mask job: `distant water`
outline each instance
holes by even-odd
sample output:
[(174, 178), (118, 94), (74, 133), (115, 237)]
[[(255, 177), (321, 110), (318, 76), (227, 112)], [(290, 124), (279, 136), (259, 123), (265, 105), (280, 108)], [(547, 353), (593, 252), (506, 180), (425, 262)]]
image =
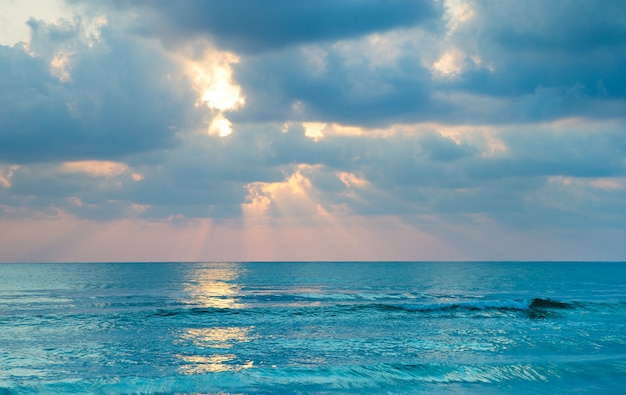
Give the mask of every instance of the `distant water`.
[(0, 394), (43, 393), (178, 393), (182, 394), (207, 393), (378, 393), (385, 394), (424, 393), (626, 393), (626, 264), (620, 263), (329, 263), (200, 263), (0, 264)]

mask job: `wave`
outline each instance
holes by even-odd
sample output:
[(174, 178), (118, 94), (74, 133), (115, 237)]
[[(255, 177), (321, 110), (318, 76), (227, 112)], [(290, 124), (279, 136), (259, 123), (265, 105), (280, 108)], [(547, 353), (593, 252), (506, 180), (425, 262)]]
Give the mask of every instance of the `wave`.
[(579, 305), (578, 303), (571, 303), (563, 302), (551, 299), (537, 298), (527, 300), (490, 301), (468, 302), (439, 303), (419, 304), (382, 305), (386, 308), (420, 312), (439, 312), (462, 311), (515, 311), (538, 310), (555, 310), (572, 309)]
[(408, 363), (378, 363), (380, 364), (339, 366), (325, 369), (313, 369), (305, 367), (292, 368), (275, 371), (267, 370), (256, 373), (270, 379), (275, 384), (291, 384), (295, 382), (309, 384), (328, 385), (338, 389), (350, 389), (376, 387), (383, 385), (396, 385), (472, 383), (495, 383), (511, 381), (540, 382), (545, 382), (555, 373), (544, 367), (527, 364), (501, 365), (490, 366), (452, 365), (433, 363), (412, 364)]
[(202, 315), (225, 314), (238, 314), (246, 310), (242, 309), (225, 308), (209, 307), (194, 307), (192, 308), (161, 309), (156, 310), (152, 314), (153, 316), (162, 317), (170, 317), (184, 315), (194, 316), (198, 315)]
[(555, 300), (549, 298), (545, 299), (541, 298), (534, 298), (531, 302), (529, 307), (536, 309), (573, 309), (582, 305), (579, 303), (571, 303), (563, 302)]
[[(473, 364), (428, 362), (418, 363), (384, 363), (342, 364), (319, 366), (268, 366), (258, 365), (242, 374), (234, 374), (228, 370), (196, 375), (168, 373), (157, 376), (134, 376), (126, 374), (106, 377), (81, 377), (71, 380), (58, 377), (20, 382), (9, 380), (0, 383), (0, 394), (51, 393), (162, 393), (194, 394), (206, 393), (208, 388), (214, 393), (328, 393), (360, 394), (365, 393), (563, 393), (571, 392), (586, 393), (623, 393), (623, 363), (620, 357), (598, 361), (551, 363), (534, 363), (526, 362)], [(606, 379), (598, 381), (597, 371)]]
[(270, 306), (250, 305), (238, 308), (194, 307), (167, 309), (157, 309), (149, 314), (158, 317), (217, 315), (230, 315), (234, 314), (251, 315), (285, 315), (294, 316), (317, 315), (315, 316), (361, 313), (365, 310), (387, 313), (399, 312), (400, 313), (433, 315), (482, 314), (492, 314), (512, 312), (523, 313), (532, 318), (544, 318), (557, 315), (566, 310), (585, 308), (584, 304), (577, 302), (567, 302), (546, 298), (535, 298), (526, 300), (521, 299), (498, 301), (469, 301), (434, 303), (339, 303), (316, 305), (307, 304)]
[(558, 315), (565, 310), (572, 310), (585, 307), (582, 303), (574, 302), (565, 302), (547, 298), (534, 298), (525, 300), (520, 299), (500, 301), (459, 302), (447, 303), (409, 304), (399, 304), (379, 305), (378, 308), (434, 315), (440, 314), (444, 315), (467, 314), (521, 313), (525, 314), (530, 318), (546, 318)]

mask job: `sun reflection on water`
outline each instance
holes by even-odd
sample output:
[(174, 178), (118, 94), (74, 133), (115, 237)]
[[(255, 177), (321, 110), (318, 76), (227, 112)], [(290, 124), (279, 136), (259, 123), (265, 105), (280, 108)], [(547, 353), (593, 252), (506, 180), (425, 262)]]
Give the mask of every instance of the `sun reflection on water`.
[(232, 348), (234, 343), (239, 342), (249, 342), (251, 339), (250, 332), (254, 327), (222, 327), (194, 328), (188, 329), (182, 336), (183, 339), (191, 340), (197, 347), (208, 348)]
[(208, 356), (191, 356), (179, 355), (178, 357), (187, 364), (182, 365), (180, 369), (183, 374), (197, 374), (214, 373), (230, 371), (237, 371), (253, 367), (253, 361), (247, 361), (242, 364), (233, 364), (227, 363), (236, 359), (235, 354), (216, 354)]
[(220, 263), (200, 268), (191, 272), (185, 287), (190, 299), (185, 301), (187, 303), (207, 307), (230, 309), (237, 309), (247, 307), (239, 299), (241, 292), (241, 287), (236, 281), (242, 273), (243, 269), (238, 264)]
[[(177, 343), (181, 345), (192, 345), (193, 347), (186, 348), (187, 354), (180, 354), (175, 356), (184, 363), (179, 367), (182, 374), (205, 374), (232, 371), (237, 371), (254, 367), (254, 362), (249, 360), (239, 360), (236, 354), (237, 345), (252, 341), (255, 337), (250, 333), (254, 330), (253, 326), (214, 326), (187, 328), (182, 332)], [(235, 263), (214, 263), (191, 271), (187, 280), (185, 287), (188, 297), (184, 302), (191, 305), (223, 309), (239, 309), (247, 307), (240, 300), (242, 293), (242, 287), (237, 281), (245, 271), (241, 266)], [(225, 349), (229, 349), (229, 353), (223, 353)], [(194, 350), (193, 354), (187, 351)]]

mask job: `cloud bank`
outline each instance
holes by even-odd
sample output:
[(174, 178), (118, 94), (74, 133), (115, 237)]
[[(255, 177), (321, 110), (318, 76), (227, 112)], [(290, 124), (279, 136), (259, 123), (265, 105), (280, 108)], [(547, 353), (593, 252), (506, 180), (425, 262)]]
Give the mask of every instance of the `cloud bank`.
[[(189, 254), (185, 242), (178, 240), (176, 252), (189, 259), (431, 259), (625, 259), (626, 212), (626, 33), (626, 7), (616, 2), (572, 1), (412, 1), (222, 2), (188, 0), (183, 2), (69, 1), (64, 6), (73, 12), (65, 18), (25, 20), (30, 39), (0, 46), (0, 228), (5, 240), (0, 260), (99, 259), (96, 247), (74, 256), (62, 248), (52, 251), (50, 237), (34, 231), (37, 223), (80, 228), (146, 229), (154, 240), (197, 232), (223, 241)], [(132, 259), (160, 259), (141, 243), (120, 248)], [(40, 253), (22, 246), (30, 232)], [(115, 238), (99, 236), (104, 245), (124, 244)]]

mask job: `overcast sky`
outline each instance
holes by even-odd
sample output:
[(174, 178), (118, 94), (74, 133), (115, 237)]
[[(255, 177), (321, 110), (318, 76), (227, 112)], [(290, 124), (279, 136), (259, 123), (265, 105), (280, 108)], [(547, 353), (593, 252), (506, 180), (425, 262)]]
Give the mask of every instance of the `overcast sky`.
[(626, 260), (626, 2), (610, 0), (378, 0), (164, 1), (0, 0), (0, 261), (389, 260)]

